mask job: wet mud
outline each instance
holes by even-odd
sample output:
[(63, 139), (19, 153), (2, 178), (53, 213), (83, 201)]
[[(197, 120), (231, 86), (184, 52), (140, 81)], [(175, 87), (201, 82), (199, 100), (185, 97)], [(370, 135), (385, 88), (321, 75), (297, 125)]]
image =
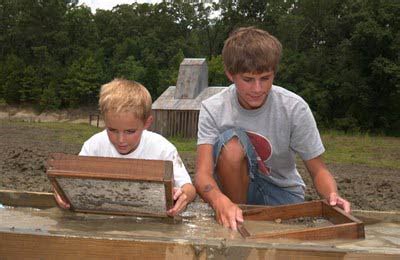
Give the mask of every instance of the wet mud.
[[(27, 128), (23, 126), (6, 121), (0, 121), (0, 189), (6, 189), (49, 192), (52, 189), (49, 181), (46, 176), (46, 161), (50, 153), (59, 152), (73, 154), (77, 154), (81, 148), (81, 144), (70, 144), (59, 140), (57, 130), (33, 128)], [(340, 194), (351, 202), (353, 209), (373, 210), (384, 211), (400, 210), (400, 201), (397, 196), (400, 192), (400, 171), (396, 169), (384, 168), (375, 168), (362, 165), (348, 164), (327, 164), (338, 184)], [(312, 184), (311, 180), (302, 163), (298, 164), (300, 174), (302, 175), (307, 185), (306, 196), (306, 200), (320, 199)], [(192, 178), (194, 177), (195, 161), (195, 153), (181, 153), (181, 156)]]

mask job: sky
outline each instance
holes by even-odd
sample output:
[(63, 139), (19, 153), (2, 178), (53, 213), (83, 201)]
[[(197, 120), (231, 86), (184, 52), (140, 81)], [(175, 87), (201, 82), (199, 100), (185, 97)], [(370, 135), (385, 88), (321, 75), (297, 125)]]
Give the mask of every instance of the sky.
[(157, 3), (162, 1), (160, 0), (105, 0), (79, 0), (79, 4), (84, 4), (91, 8), (92, 12), (93, 12), (97, 9), (111, 10), (113, 7), (119, 4), (130, 4), (135, 2), (142, 3)]

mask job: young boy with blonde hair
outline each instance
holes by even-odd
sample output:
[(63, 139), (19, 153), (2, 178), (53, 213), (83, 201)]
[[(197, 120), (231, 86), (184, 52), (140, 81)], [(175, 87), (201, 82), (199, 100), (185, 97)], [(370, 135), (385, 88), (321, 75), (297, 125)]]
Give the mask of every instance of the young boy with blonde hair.
[[(150, 126), (153, 119), (151, 113), (152, 100), (150, 94), (144, 86), (136, 82), (122, 79), (114, 79), (114, 80), (102, 86), (100, 91), (99, 106), (104, 119), (106, 129), (101, 132), (96, 134), (85, 142), (79, 154), (81, 156), (89, 156), (112, 157), (142, 159), (168, 160), (173, 162), (174, 180), (175, 185), (174, 194), (175, 206), (166, 213), (173, 216), (184, 210), (188, 203), (194, 200), (196, 192), (189, 175), (174, 145), (161, 135), (147, 130)], [(56, 199), (60, 206), (64, 208), (70, 207), (56, 193)]]
[(312, 178), (317, 192), (332, 205), (337, 205), (346, 211), (350, 212), (350, 203), (339, 196), (335, 180), (323, 162), (321, 155), (325, 151), (312, 113), (306, 102), (296, 94), (273, 84), (274, 77), (277, 71), (282, 49), (281, 42), (267, 32), (253, 27), (245, 27), (233, 32), (225, 42), (222, 53), (225, 73), (233, 84), (225, 90), (202, 102), (199, 118), (196, 178), (195, 182), (198, 193), (215, 209), (217, 222), (236, 231), (238, 222), (243, 222), (242, 210), (236, 204), (252, 204), (277, 205), (304, 202), (304, 183), (296, 168), (295, 157), (297, 153), (305, 164)]

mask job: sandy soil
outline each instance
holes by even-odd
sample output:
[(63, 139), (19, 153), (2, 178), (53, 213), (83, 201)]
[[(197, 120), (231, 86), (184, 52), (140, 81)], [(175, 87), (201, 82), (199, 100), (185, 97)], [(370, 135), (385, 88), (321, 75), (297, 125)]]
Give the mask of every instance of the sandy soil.
[[(4, 121), (0, 121), (0, 152), (1, 156), (0, 165), (1, 180), (0, 181), (0, 189), (10, 189), (32, 191), (51, 191), (51, 187), (46, 175), (46, 161), (50, 153), (55, 152), (60, 152), (76, 154), (80, 151), (81, 145), (64, 143), (57, 139), (57, 134), (54, 130), (50, 130), (24, 127)], [(398, 170), (383, 168), (373, 168), (361, 165), (328, 164), (328, 166), (333, 174), (338, 184), (340, 193), (352, 203), (354, 209), (375, 210), (400, 210), (400, 201), (396, 195), (400, 194), (400, 171)], [(306, 200), (311, 200), (319, 198), (314, 189), (308, 174), (301, 163), (299, 166), (299, 170), (307, 185)], [(194, 172), (195, 158), (195, 153), (180, 153), (192, 177)]]

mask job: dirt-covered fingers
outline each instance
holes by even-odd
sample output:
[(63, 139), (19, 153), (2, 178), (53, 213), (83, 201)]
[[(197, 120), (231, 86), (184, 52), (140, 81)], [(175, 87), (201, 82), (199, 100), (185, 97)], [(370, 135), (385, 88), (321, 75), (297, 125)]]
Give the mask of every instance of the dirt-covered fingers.
[(351, 209), (351, 203), (344, 199), (340, 197), (338, 197), (337, 200), (337, 205), (341, 208), (347, 213), (350, 213)]
[(351, 209), (351, 205), (350, 202), (343, 198), (338, 195), (337, 193), (333, 192), (329, 195), (329, 196), (328, 200), (330, 205), (333, 206), (337, 206), (343, 209), (346, 213), (350, 213)]
[(243, 222), (242, 210), (236, 205), (232, 203), (232, 206), (228, 208), (225, 208), (225, 210), (220, 212), (216, 211), (217, 222), (227, 228), (231, 228), (233, 230), (237, 231), (238, 222), (239, 223)]
[(174, 201), (178, 199), (180, 197), (183, 192), (181, 188), (176, 188), (176, 186), (173, 190), (173, 197)]
[(175, 194), (179, 194), (176, 198), (177, 198), (175, 202), (174, 207), (167, 211), (167, 214), (171, 216), (174, 216), (178, 214), (185, 209), (188, 203), (188, 198), (186, 194), (181, 191), (181, 189), (174, 194), (174, 198), (175, 200)]

